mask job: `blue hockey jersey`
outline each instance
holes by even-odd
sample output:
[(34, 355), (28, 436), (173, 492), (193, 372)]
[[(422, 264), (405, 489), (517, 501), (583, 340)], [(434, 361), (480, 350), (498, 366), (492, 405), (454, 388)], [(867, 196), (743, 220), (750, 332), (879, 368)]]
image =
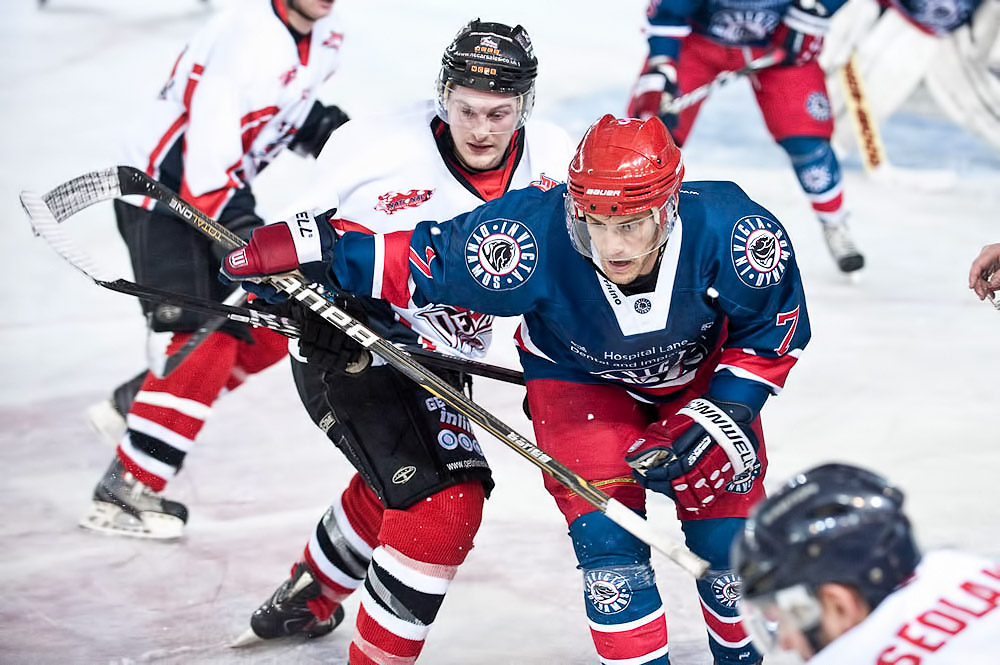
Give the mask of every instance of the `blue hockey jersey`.
[[(647, 25), (645, 30), (649, 43), (651, 56), (665, 55), (676, 59), (679, 53), (681, 39), (692, 31), (725, 46), (737, 47), (744, 46), (760, 47), (768, 44), (793, 0), (652, 0), (647, 11)], [(818, 0), (829, 16), (844, 4), (847, 0)]]
[(526, 379), (550, 378), (583, 383), (609, 383), (623, 386), (640, 398), (657, 401), (691, 384), (699, 376), (726, 375), (720, 390), (713, 381), (713, 396), (747, 402), (746, 392), (778, 393), (810, 335), (806, 304), (791, 242), (777, 219), (731, 182), (691, 182), (681, 188), (678, 219), (666, 243), (653, 290), (629, 295), (602, 275), (591, 261), (574, 250), (566, 231), (565, 184), (546, 190), (534, 187), (517, 190), (446, 222), (421, 222), (414, 230), (382, 235), (346, 232), (337, 243), (330, 271), (341, 289), (370, 296), (375, 289), (394, 305), (446, 303), (500, 316), (524, 315), (517, 335)]

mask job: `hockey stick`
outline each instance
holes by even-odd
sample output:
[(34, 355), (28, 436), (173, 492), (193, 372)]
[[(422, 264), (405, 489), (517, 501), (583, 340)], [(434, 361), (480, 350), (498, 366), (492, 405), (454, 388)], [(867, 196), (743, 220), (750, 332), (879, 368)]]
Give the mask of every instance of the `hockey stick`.
[[(414, 360), (412, 356), (378, 335), (331, 302), (332, 296), (317, 284), (310, 284), (298, 271), (268, 278), (269, 283), (305, 305), (347, 334), (364, 347), (376, 353), (396, 369), (482, 427), (544, 472), (583, 498), (617, 524), (662, 553), (698, 579), (708, 570), (708, 563), (677, 542), (656, 531), (649, 522), (574, 472)], [(166, 205), (192, 226), (226, 249), (236, 249), (245, 245), (245, 241), (212, 220), (141, 171), (126, 165), (81, 176), (55, 189), (44, 201), (36, 195), (26, 192), (21, 195), (22, 204), (34, 225), (53, 224), (59, 215), (66, 216), (106, 197), (132, 194), (148, 196)]]
[(954, 172), (939, 170), (911, 170), (894, 167), (888, 160), (877, 122), (871, 110), (858, 64), (856, 54), (852, 53), (848, 59), (839, 70), (838, 77), (844, 90), (847, 108), (863, 165), (865, 170), (872, 179), (878, 181), (913, 185), (929, 191), (941, 191), (953, 187), (957, 177)]
[(759, 70), (767, 68), (779, 63), (784, 57), (784, 51), (780, 49), (774, 49), (747, 63), (743, 68), (720, 72), (713, 80), (689, 92), (679, 96), (670, 101), (667, 105), (661, 108), (660, 115), (678, 113), (683, 110), (698, 103), (720, 88), (737, 79), (751, 74)]
[[(246, 292), (241, 289), (221, 303), (214, 301), (139, 284), (121, 278), (115, 279), (103, 278), (94, 272), (93, 264), (82, 250), (74, 246), (63, 229), (45, 223), (36, 216), (35, 232), (50, 244), (69, 263), (82, 272), (96, 284), (110, 290), (153, 302), (171, 305), (187, 310), (209, 315), (221, 323), (228, 320), (256, 327), (266, 328), (290, 338), (299, 338), (301, 330), (295, 320), (248, 307), (235, 305), (231, 302), (245, 300)], [(429, 364), (439, 368), (462, 372), (513, 384), (524, 385), (523, 374), (516, 370), (463, 358), (449, 356), (417, 347), (406, 346), (407, 352), (420, 357)], [(180, 355), (180, 351), (169, 357), (174, 358)], [(198, 330), (207, 330), (207, 325)]]
[[(177, 351), (167, 356), (162, 368), (150, 367), (156, 377), (162, 379), (168, 376), (213, 332), (219, 329), (227, 319), (223, 316), (215, 316), (205, 321)], [(43, 199), (47, 203), (51, 200), (65, 200), (68, 193), (83, 184), (75, 180), (67, 183), (60, 188), (45, 195)], [(71, 206), (54, 211), (53, 215), (57, 222), (61, 222), (82, 208)], [(235, 305), (245, 302), (247, 294), (241, 289), (236, 289), (226, 298), (225, 303)], [(102, 196), (102, 200), (107, 197), (108, 192), (92, 192), (93, 195)]]

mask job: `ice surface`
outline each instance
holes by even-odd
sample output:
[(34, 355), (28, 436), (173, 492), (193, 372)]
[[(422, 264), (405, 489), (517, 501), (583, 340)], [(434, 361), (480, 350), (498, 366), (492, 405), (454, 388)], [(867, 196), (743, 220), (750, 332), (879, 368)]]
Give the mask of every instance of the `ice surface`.
[[(225, 644), (244, 630), (250, 613), (282, 580), (328, 502), (349, 476), (349, 466), (304, 415), (284, 365), (272, 369), (220, 401), (184, 469), (166, 493), (190, 506), (192, 517), (184, 539), (171, 545), (98, 536), (75, 527), (113, 451), (88, 430), (82, 411), (143, 365), (143, 327), (136, 302), (92, 285), (31, 234), (16, 197), (23, 188), (43, 192), (71, 177), (116, 163), (118, 131), (161, 85), (185, 37), (224, 2), (188, 0), (49, 0), (44, 11), (28, 0), (11, 0), (0, 25), (0, 124), (5, 158), (0, 166), (0, 261), (9, 275), (0, 322), (0, 652), (2, 663), (344, 663), (350, 625), (321, 640), (234, 651)], [(905, 487), (921, 541), (1000, 557), (998, 396), (1000, 316), (965, 289), (967, 266), (983, 244), (1000, 241), (1000, 158), (939, 117), (904, 112), (884, 127), (889, 158), (906, 167), (951, 167), (962, 177), (953, 189), (942, 194), (875, 184), (863, 176), (856, 156), (845, 159), (846, 191), (854, 231), (870, 262), (859, 285), (850, 285), (833, 269), (812, 214), (781, 151), (770, 142), (744, 82), (737, 82), (711, 98), (685, 151), (689, 178), (733, 179), (786, 223), (796, 244), (815, 334), (784, 393), (764, 410), (773, 485), (798, 470), (830, 459), (875, 466)], [(602, 112), (620, 113), (644, 54), (641, 0), (554, 2), (339, 1), (350, 21), (342, 71), (323, 93), (353, 114), (383, 111), (430, 93), (442, 47), (469, 17), (523, 23), (533, 36), (540, 61), (537, 114), (562, 123), (576, 136)], [(580, 600), (580, 580), (561, 518), (543, 490), (536, 470), (502, 445), (482, 435), (499, 483), (469, 561), (461, 568), (421, 659), (439, 665), (596, 663)], [(668, 613), (673, 663), (709, 664), (693, 582), (659, 555), (654, 559)], [(128, 266), (108, 204), (71, 220), (82, 242), (110, 266)], [(286, 206), (309, 173), (309, 164), (288, 155), (262, 176), (256, 189), (265, 212)], [(530, 433), (517, 387), (479, 380), (476, 398), (524, 434)], [(667, 501), (653, 500), (652, 515), (669, 534), (680, 534)], [(492, 359), (511, 366), (516, 360), (504, 332)]]

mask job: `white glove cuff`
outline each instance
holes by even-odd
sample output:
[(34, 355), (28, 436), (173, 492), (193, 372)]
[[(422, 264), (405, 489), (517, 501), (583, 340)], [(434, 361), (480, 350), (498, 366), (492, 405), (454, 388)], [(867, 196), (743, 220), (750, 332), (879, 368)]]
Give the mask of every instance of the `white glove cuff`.
[(738, 477), (742, 474), (753, 469), (757, 459), (753, 446), (743, 429), (722, 409), (710, 400), (703, 398), (695, 398), (679, 410), (677, 415), (686, 415), (703, 428), (725, 452), (734, 468), (734, 475)]

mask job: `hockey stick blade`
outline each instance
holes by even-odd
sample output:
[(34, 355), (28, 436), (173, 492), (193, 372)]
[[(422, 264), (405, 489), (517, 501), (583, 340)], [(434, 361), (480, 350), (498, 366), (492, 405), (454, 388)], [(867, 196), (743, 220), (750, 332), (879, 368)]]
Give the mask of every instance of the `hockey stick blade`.
[[(251, 326), (266, 328), (290, 338), (299, 338), (300, 330), (297, 322), (291, 319), (248, 307), (228, 304), (229, 299), (242, 300), (247, 294), (240, 289), (223, 303), (138, 284), (124, 279), (103, 279), (92, 266), (88, 256), (73, 244), (41, 197), (26, 191), (22, 196), (22, 202), (37, 233), (69, 263), (98, 285), (109, 290), (157, 303), (173, 305), (179, 308), (208, 315), (221, 322), (227, 320)], [(453, 357), (416, 347), (405, 347), (407, 353), (419, 357), (429, 364), (442, 369), (457, 371), (517, 385), (525, 385), (522, 373), (512, 369), (459, 357)], [(179, 358), (183, 348), (168, 358)], [(172, 371), (168, 366), (165, 375)]]
[[(364, 347), (377, 354), (396, 369), (476, 423), (544, 472), (583, 498), (621, 527), (663, 554), (697, 578), (701, 578), (708, 569), (708, 562), (695, 555), (682, 544), (666, 537), (643, 518), (550, 456), (526, 438), (417, 362), (408, 354), (372, 331), (332, 302), (332, 296), (321, 285), (309, 283), (300, 273), (292, 272), (268, 278), (269, 283), (311, 309)], [(227, 250), (232, 250), (246, 245), (245, 241), (212, 220), (164, 186), (137, 169), (121, 165), (118, 169), (122, 194), (144, 194), (166, 205), (187, 222)]]

